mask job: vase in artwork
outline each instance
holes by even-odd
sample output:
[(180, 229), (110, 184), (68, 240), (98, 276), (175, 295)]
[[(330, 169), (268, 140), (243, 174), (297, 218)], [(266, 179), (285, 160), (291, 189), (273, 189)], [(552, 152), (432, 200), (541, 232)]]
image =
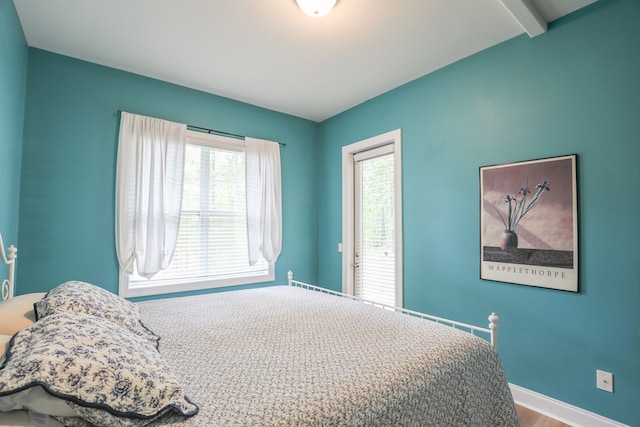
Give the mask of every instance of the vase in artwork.
[(500, 240), (500, 247), (503, 251), (507, 251), (512, 249), (516, 249), (518, 245), (518, 238), (517, 234), (513, 231), (509, 230), (505, 230), (501, 235)]

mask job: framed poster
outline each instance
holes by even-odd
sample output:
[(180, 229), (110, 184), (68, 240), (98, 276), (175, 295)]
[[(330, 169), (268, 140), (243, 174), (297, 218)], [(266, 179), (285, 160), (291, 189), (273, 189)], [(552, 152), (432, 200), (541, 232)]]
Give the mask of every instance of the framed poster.
[(480, 275), (481, 279), (576, 292), (578, 292), (578, 235), (576, 154), (558, 157), (480, 167), (480, 234), (481, 256)]

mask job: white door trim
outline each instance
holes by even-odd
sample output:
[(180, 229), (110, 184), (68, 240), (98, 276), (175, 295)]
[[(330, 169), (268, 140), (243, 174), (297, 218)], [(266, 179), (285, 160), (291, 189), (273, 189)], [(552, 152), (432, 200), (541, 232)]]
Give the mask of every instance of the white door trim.
[(395, 210), (395, 228), (396, 232), (395, 239), (396, 248), (395, 259), (396, 307), (403, 307), (403, 261), (402, 250), (403, 246), (402, 239), (402, 196), (401, 129), (398, 129), (342, 147), (342, 242), (343, 246), (342, 259), (342, 292), (354, 296), (354, 273), (353, 268), (354, 250), (354, 207), (352, 202), (354, 198), (354, 154), (384, 145), (394, 144), (394, 154)]

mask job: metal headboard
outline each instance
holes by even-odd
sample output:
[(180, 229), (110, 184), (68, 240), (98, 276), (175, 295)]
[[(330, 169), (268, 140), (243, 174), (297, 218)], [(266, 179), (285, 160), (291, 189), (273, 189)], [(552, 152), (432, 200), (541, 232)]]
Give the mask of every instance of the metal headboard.
[(2, 281), (0, 299), (4, 301), (13, 297), (14, 289), (15, 265), (17, 254), (17, 248), (12, 245), (7, 248), (7, 253), (5, 253), (5, 248), (1, 233), (0, 234), (0, 257), (3, 263), (9, 266), (8, 274), (8, 278)]

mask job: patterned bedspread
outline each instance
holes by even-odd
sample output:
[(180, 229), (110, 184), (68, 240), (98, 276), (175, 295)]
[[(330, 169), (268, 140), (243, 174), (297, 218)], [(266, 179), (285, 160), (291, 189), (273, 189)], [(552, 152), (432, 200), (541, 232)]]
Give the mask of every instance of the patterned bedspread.
[(139, 302), (143, 322), (161, 337), (160, 351), (184, 386), (186, 394), (201, 407), (199, 414), (187, 420), (176, 420), (173, 426), (519, 426), (512, 398), (497, 354), (486, 341), (454, 329), (350, 300), (294, 287), (272, 287), (153, 301)]

